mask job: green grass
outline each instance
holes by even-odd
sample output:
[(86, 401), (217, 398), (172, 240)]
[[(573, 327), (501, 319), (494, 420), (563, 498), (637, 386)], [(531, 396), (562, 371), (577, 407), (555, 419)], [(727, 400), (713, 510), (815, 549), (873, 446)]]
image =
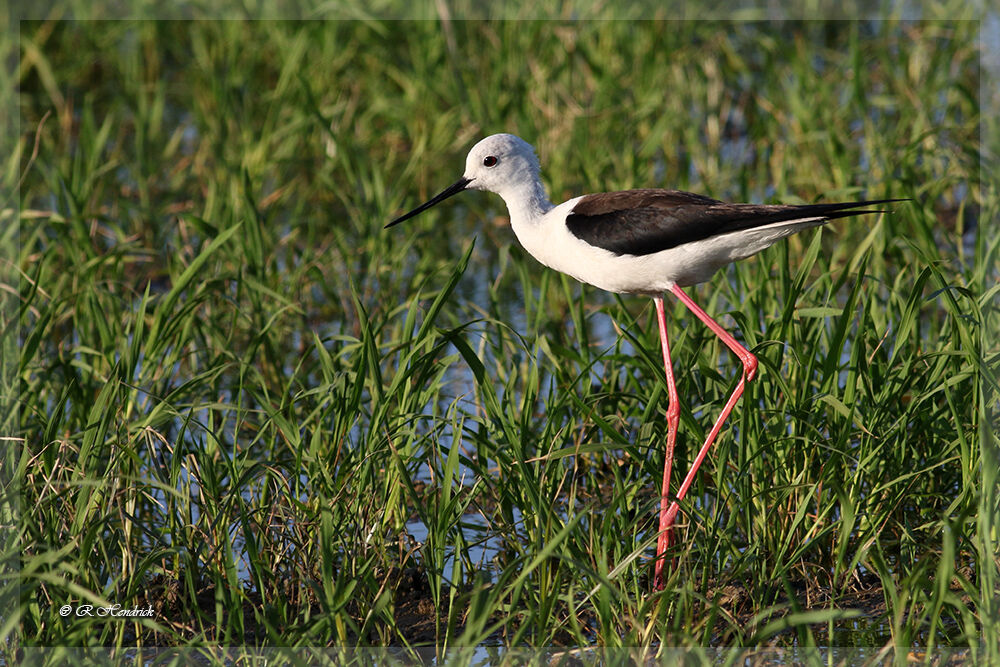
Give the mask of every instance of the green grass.
[[(976, 21), (905, 22), (887, 14), (884, 21), (781, 23), (579, 21), (100, 22), (36, 21), (21, 23), (19, 68), (3, 82), (19, 105), (21, 138), (1, 173), (7, 192), (5, 242), (3, 346), (4, 434), (15, 445), (5, 460), (4, 524), (11, 524), (1, 622), (8, 660), (22, 647), (424, 646), (441, 655), (458, 647), (633, 647), (666, 657), (665, 647), (868, 647), (902, 663), (911, 649), (962, 649), (969, 660), (1000, 663), (997, 448), (988, 415), (996, 409), (998, 240), (985, 224), (1000, 214), (1000, 199), (981, 145), (980, 76)], [(384, 222), (454, 181), (474, 140), (497, 131), (517, 132), (537, 147), (552, 200), (605, 189), (673, 186), (731, 200), (770, 201), (904, 197), (891, 214), (838, 221), (730, 268), (691, 292), (758, 354), (761, 367), (682, 506), (680, 542), (665, 592), (650, 588), (666, 399), (651, 300), (608, 295), (542, 268), (515, 243), (496, 196), (469, 193), (399, 228), (383, 231)], [(669, 300), (682, 410), (678, 449), (683, 471), (735, 382), (738, 365), (708, 332)], [(155, 617), (138, 621), (58, 615), (61, 605), (155, 607)]]

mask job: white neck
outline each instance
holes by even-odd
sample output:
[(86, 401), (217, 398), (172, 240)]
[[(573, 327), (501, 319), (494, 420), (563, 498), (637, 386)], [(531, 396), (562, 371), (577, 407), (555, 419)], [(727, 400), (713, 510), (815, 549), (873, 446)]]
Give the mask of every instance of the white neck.
[(509, 211), (512, 226), (518, 227), (522, 225), (535, 223), (546, 213), (555, 207), (547, 197), (544, 187), (538, 177), (507, 188), (502, 192), (498, 193), (504, 199)]

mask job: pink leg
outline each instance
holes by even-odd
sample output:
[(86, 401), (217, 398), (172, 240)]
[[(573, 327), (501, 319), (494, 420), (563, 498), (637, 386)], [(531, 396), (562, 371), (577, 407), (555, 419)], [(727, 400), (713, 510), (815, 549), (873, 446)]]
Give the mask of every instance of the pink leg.
[[(702, 309), (678, 286), (674, 286), (671, 290), (681, 302), (720, 338), (741, 361), (743, 366), (742, 377), (721, 412), (695, 459), (679, 489), (676, 498), (667, 508), (663, 508), (667, 500), (666, 477), (661, 500), (660, 533), (657, 556), (661, 558), (657, 561), (654, 587), (658, 590), (662, 589), (663, 582), (661, 574), (664, 550), (669, 544), (669, 536), (673, 522), (679, 510), (679, 502), (683, 500), (693, 481), (697, 471), (731, 411), (743, 393), (746, 383), (755, 377), (758, 363), (756, 357), (726, 331)], [(673, 449), (673, 437), (668, 435), (668, 456), (672, 459)], [(667, 358), (665, 332), (661, 324), (661, 341), (664, 345), (664, 354)], [(667, 471), (672, 463), (667, 463)], [(668, 370), (668, 377), (673, 374)]]
[(662, 573), (665, 561), (665, 554), (671, 543), (671, 520), (668, 520), (669, 500), (669, 485), (680, 410), (670, 355), (663, 300), (661, 297), (655, 297), (654, 301), (656, 308), (668, 393), (667, 421), (668, 427), (660, 508), (660, 521), (654, 579), (654, 590), (662, 590), (664, 585)]

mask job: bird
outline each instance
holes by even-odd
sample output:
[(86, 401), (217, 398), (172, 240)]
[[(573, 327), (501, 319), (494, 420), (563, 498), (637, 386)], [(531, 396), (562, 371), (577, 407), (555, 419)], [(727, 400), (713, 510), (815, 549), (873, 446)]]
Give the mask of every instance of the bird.
[[(465, 190), (488, 191), (499, 195), (507, 205), (512, 231), (523, 248), (541, 264), (608, 292), (650, 296), (654, 300), (668, 393), (667, 428), (653, 584), (655, 591), (665, 587), (664, 566), (676, 516), (699, 468), (745, 388), (757, 374), (758, 358), (697, 304), (683, 289), (709, 280), (720, 268), (758, 253), (787, 236), (844, 217), (885, 212), (865, 207), (905, 200), (885, 199), (799, 205), (728, 203), (694, 193), (665, 189), (640, 189), (580, 195), (557, 205), (550, 202), (540, 176), (540, 163), (532, 145), (511, 133), (489, 135), (474, 145), (467, 156), (463, 176), (431, 199), (384, 225), (391, 228)], [(671, 359), (664, 303), (664, 294), (671, 293), (729, 348), (742, 365), (740, 378), (714, 423), (673, 498), (669, 494), (680, 411), (680, 405)]]

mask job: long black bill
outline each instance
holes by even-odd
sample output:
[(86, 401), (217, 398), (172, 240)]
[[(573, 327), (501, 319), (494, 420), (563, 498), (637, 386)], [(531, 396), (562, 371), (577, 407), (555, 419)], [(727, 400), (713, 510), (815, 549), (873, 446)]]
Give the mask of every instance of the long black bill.
[(409, 212), (395, 219), (383, 227), (388, 228), (398, 224), (415, 216), (427, 209), (456, 194), (464, 190), (472, 180), (463, 177), (443, 191), (428, 201)]

